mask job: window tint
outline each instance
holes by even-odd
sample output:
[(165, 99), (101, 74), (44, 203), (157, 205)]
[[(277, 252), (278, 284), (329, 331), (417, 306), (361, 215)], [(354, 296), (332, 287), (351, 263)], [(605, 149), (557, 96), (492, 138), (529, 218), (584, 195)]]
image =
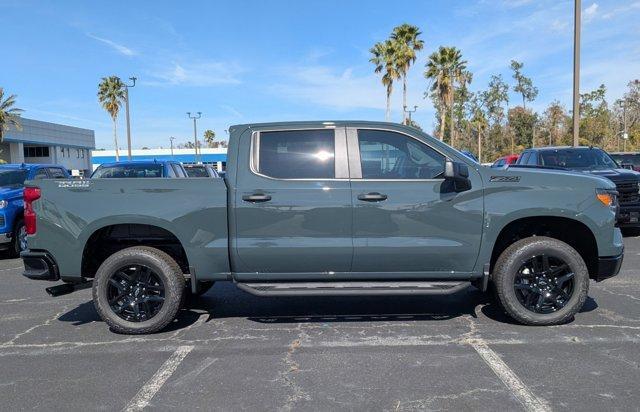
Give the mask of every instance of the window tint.
[(38, 169), (34, 177), (34, 180), (45, 179), (49, 178), (48, 177), (48, 175), (46, 169)]
[(532, 152), (526, 164), (529, 165), (537, 165), (537, 154), (534, 152)]
[(491, 166), (496, 168), (504, 166), (505, 162), (505, 159), (501, 158), (502, 159), (499, 159)]
[(618, 167), (607, 153), (600, 149), (594, 148), (590, 149), (571, 149), (551, 150), (540, 152), (541, 163), (546, 166), (559, 167), (576, 170), (587, 170), (608, 169)]
[(27, 176), (27, 170), (0, 170), (0, 187), (19, 187), (23, 186)]
[(120, 165), (114, 166), (98, 167), (91, 177), (94, 178), (124, 178), (147, 177), (162, 177), (162, 164), (152, 164)]
[(529, 158), (530, 158), (531, 154), (531, 152), (524, 152), (517, 160), (515, 163), (521, 165), (526, 165)]
[(410, 137), (394, 132), (375, 130), (358, 130), (358, 135), (362, 172), (362, 177), (366, 179), (431, 179), (440, 177), (444, 171), (445, 157), (431, 148)]
[(57, 179), (66, 178), (66, 176), (64, 172), (61, 169), (57, 168), (49, 168), (49, 173), (51, 177), (52, 178)]
[(166, 168), (168, 173), (167, 177), (171, 178), (175, 178), (178, 177), (176, 173), (174, 168), (173, 168), (171, 164), (167, 164), (167, 166)]
[(185, 168), (185, 169), (187, 173), (188, 177), (209, 177), (209, 176), (206, 169), (205, 170), (205, 166), (191, 166), (193, 167), (189, 167)]
[(333, 128), (324, 130), (312, 130), (265, 132), (260, 133), (257, 164), (257, 172), (267, 176), (277, 178), (313, 178), (318, 179), (335, 178), (335, 143)]

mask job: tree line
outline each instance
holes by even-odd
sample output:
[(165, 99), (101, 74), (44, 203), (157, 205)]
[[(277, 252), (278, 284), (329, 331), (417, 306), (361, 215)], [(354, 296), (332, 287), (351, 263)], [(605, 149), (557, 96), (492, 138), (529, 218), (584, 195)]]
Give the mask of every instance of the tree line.
[[(539, 91), (531, 78), (524, 75), (524, 63), (514, 60), (510, 61), (511, 79), (505, 80), (502, 75), (492, 75), (485, 89), (470, 91), (473, 76), (459, 49), (453, 46), (441, 46), (431, 53), (424, 64), (424, 77), (429, 83), (423, 97), (431, 100), (436, 110), (436, 129), (434, 133), (438, 138), (456, 148), (472, 151), (482, 162), (491, 161), (505, 154), (519, 153), (525, 148), (539, 146), (572, 145), (573, 141), (572, 113), (558, 101), (552, 101), (540, 114), (527, 105), (536, 100)], [(580, 94), (580, 144), (598, 146), (608, 151), (636, 151), (640, 149), (640, 80), (636, 79), (629, 82), (623, 96), (613, 102), (606, 101), (606, 88), (604, 84), (595, 90)], [(406, 116), (407, 73), (417, 59), (416, 52), (424, 48), (424, 42), (420, 37), (422, 33), (418, 27), (404, 23), (394, 28), (386, 40), (376, 43), (370, 50), (370, 61), (374, 66), (374, 72), (380, 75), (386, 94), (386, 119), (390, 120), (391, 98), (396, 82), (402, 81), (403, 123), (419, 128), (418, 124)], [(510, 106), (510, 90), (518, 96), (515, 106)]]

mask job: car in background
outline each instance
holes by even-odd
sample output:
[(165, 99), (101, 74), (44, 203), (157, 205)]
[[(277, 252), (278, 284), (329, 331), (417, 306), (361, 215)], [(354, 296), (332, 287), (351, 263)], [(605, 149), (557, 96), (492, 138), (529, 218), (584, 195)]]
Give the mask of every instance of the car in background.
[(148, 161), (137, 161), (124, 161), (109, 163), (104, 163), (97, 167), (91, 176), (92, 179), (99, 178), (142, 178), (146, 177), (151, 178), (186, 178), (188, 176), (182, 164), (174, 161), (160, 161), (156, 160)]
[(640, 152), (618, 152), (616, 153), (610, 153), (611, 157), (623, 168), (628, 168), (640, 172)]
[(491, 168), (500, 168), (509, 165), (515, 164), (518, 159), (519, 156), (515, 154), (511, 154), (511, 155), (504, 156), (497, 159), (491, 166)]
[(624, 169), (605, 151), (596, 147), (545, 147), (528, 149), (523, 151), (515, 166), (555, 168), (582, 172), (607, 178), (615, 184), (618, 192), (619, 210), (617, 217), (617, 225), (629, 234), (640, 234), (640, 173), (632, 170)]
[(207, 164), (184, 164), (183, 166), (189, 178), (190, 177), (218, 178), (220, 177), (218, 173), (211, 165)]
[(27, 248), (26, 232), (24, 222), (24, 209), (23, 192), (25, 180), (56, 179), (70, 179), (69, 171), (60, 165), (36, 164), (2, 164), (0, 168), (0, 249), (8, 249), (11, 255), (15, 257), (19, 256), (20, 252)]

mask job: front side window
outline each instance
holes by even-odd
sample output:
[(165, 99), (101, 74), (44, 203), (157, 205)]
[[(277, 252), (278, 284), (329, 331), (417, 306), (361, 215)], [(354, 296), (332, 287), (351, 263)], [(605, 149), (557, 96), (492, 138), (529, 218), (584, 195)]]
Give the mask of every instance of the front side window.
[(537, 156), (535, 152), (532, 152), (526, 164), (529, 165), (537, 165)]
[(333, 129), (323, 129), (321, 130), (281, 131), (267, 132), (261, 132), (258, 141), (256, 165), (256, 172), (269, 177), (287, 179), (327, 179), (335, 177), (335, 142)]
[(6, 187), (11, 188), (18, 187), (22, 187), (27, 177), (27, 170), (22, 169), (16, 170), (5, 169), (0, 171), (0, 187)]
[(379, 130), (358, 130), (358, 137), (363, 179), (432, 179), (442, 177), (445, 166), (445, 157), (441, 154), (428, 146), (408, 136), (398, 133)]
[(66, 178), (66, 176), (64, 172), (61, 169), (57, 168), (49, 168), (49, 173), (53, 179), (62, 179)]

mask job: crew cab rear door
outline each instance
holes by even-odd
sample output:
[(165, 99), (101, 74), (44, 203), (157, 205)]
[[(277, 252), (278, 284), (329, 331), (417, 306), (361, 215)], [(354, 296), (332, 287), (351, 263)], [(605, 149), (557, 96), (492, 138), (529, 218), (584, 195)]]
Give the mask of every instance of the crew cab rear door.
[(402, 132), (389, 129), (348, 128), (347, 132), (354, 214), (354, 249), (353, 272), (373, 274), (387, 278), (463, 278), (473, 271), (479, 251), (483, 218), (483, 204), (481, 179), (477, 171), (469, 167), (472, 190), (460, 193), (448, 190), (443, 177), (446, 156), (426, 141)]
[(236, 181), (231, 186), (232, 207), (230, 211), (232, 242), (232, 265), (237, 279), (323, 279), (340, 276), (350, 271), (353, 251), (352, 236), (353, 217), (347, 158), (345, 128), (321, 127), (305, 128), (261, 129), (248, 131), (241, 136), (238, 148)]

